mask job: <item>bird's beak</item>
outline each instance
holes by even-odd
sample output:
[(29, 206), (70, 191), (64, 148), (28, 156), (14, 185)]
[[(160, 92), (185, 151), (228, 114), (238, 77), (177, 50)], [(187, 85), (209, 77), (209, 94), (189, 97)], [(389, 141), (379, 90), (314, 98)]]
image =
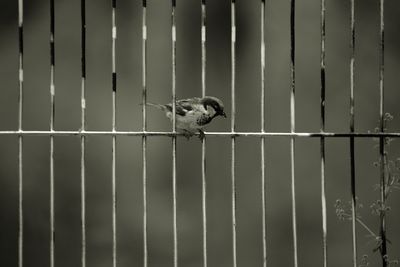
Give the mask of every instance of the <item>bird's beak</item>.
[(222, 111), (222, 113), (220, 115), (226, 118), (227, 117), (224, 111)]

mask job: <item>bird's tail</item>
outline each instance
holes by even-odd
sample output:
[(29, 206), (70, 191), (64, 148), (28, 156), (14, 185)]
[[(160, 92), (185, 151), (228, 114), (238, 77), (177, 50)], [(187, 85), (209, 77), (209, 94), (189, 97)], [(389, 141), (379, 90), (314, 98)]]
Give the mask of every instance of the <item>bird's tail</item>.
[(166, 105), (153, 103), (149, 102), (146, 102), (147, 107), (148, 106), (152, 106), (157, 108), (163, 111), (167, 111), (167, 109), (168, 109)]

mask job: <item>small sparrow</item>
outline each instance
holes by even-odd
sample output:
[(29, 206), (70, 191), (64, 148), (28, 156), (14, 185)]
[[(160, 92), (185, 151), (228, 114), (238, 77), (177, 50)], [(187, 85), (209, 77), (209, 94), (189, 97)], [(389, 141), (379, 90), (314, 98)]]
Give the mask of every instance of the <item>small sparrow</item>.
[[(224, 111), (224, 106), (221, 100), (215, 97), (207, 96), (203, 98), (196, 97), (187, 99), (177, 100), (175, 109), (176, 113), (176, 126), (177, 130), (182, 131), (185, 135), (188, 138), (198, 132), (200, 133), (200, 138), (204, 138), (204, 133), (202, 129), (216, 117), (219, 116), (227, 117)], [(153, 106), (165, 112), (166, 116), (172, 121), (173, 120), (172, 109), (172, 104), (161, 104), (147, 103), (147, 105)]]

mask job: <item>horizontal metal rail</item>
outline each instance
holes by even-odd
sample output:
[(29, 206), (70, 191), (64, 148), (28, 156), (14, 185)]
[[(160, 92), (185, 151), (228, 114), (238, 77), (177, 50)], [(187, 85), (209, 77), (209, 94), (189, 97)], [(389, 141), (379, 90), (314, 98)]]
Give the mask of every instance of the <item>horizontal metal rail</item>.
[[(223, 136), (236, 137), (308, 137), (346, 137), (369, 138), (387, 137), (388, 138), (400, 138), (400, 132), (323, 132), (271, 132), (205, 132), (205, 136), (225, 137)], [(28, 131), (12, 130), (10, 131), (0, 131), (0, 136), (5, 135), (28, 136), (101, 136), (165, 136), (169, 137), (178, 136), (184, 136), (184, 134), (180, 133), (153, 131), (78, 131), (80, 130), (72, 131), (52, 131), (46, 130), (42, 131), (36, 130)]]

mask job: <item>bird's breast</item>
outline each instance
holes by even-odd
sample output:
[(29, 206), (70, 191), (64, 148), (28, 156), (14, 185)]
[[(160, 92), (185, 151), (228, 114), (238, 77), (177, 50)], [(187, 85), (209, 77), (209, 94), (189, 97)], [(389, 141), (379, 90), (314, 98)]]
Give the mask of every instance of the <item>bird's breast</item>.
[(198, 125), (202, 126), (207, 124), (212, 120), (212, 116), (211, 118), (210, 116), (206, 114), (202, 114), (202, 115), (198, 117), (196, 121)]

